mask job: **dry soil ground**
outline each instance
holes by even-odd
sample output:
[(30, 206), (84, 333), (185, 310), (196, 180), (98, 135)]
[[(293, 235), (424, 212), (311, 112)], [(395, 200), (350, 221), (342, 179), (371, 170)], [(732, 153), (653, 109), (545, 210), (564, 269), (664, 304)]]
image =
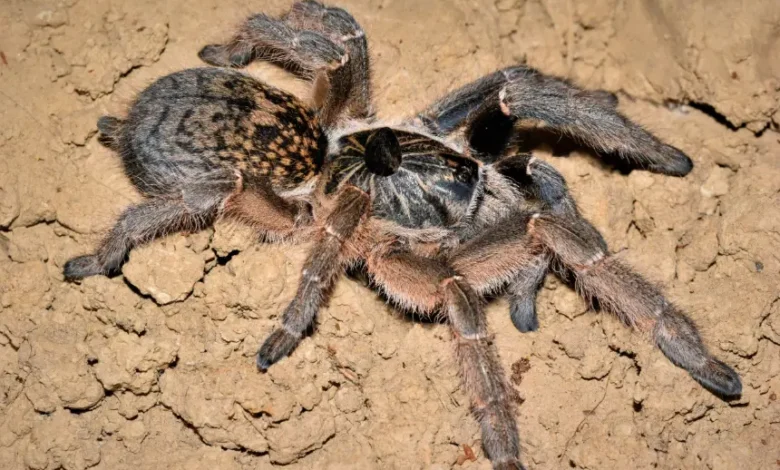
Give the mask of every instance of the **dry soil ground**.
[[(447, 327), (409, 323), (354, 280), (341, 280), (314, 336), (265, 376), (255, 372), (252, 354), (293, 292), (303, 254), (302, 248), (256, 245), (241, 227), (222, 226), (207, 232), (169, 238), (133, 252), (122, 276), (64, 284), (60, 268), (68, 257), (88, 252), (123, 207), (138, 197), (120, 171), (116, 156), (96, 143), (96, 118), (103, 113), (120, 113), (134, 94), (158, 76), (196, 64), (200, 46), (223, 38), (240, 19), (253, 11), (280, 12), (288, 6), (283, 1), (195, 0), (0, 0), (0, 461), (4, 469), (252, 469), (489, 468), (452, 363)], [(590, 313), (572, 291), (550, 278), (539, 300), (541, 331), (522, 335), (509, 322), (506, 302), (498, 300), (488, 310), (502, 358), (525, 402), (518, 408), (525, 459), (532, 468), (780, 469), (780, 110), (780, 5), (777, 1), (547, 0), (342, 0), (364, 26), (372, 42), (378, 102), (383, 117), (409, 113), (446, 90), (501, 66), (523, 61), (590, 87), (619, 91), (623, 111), (692, 156), (697, 168), (683, 179), (637, 172), (622, 176), (582, 150), (560, 159), (538, 151), (566, 175), (585, 213), (604, 231), (614, 251), (658, 283), (699, 323), (711, 347), (744, 377), (744, 397), (727, 404), (705, 392), (643, 339), (605, 315)]]

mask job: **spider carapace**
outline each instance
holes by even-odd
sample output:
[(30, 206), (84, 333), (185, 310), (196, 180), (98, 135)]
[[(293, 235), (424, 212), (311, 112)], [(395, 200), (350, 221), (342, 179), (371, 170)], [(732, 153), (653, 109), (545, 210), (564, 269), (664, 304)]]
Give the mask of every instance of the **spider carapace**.
[(372, 215), (378, 218), (389, 220), (403, 227), (414, 229), (448, 227), (464, 219), (472, 205), (478, 178), (480, 163), (466, 156), (431, 136), (409, 130), (380, 127), (354, 132), (338, 138), (334, 153), (328, 156), (329, 163), (325, 193), (330, 195), (343, 185), (354, 185), (370, 195)]

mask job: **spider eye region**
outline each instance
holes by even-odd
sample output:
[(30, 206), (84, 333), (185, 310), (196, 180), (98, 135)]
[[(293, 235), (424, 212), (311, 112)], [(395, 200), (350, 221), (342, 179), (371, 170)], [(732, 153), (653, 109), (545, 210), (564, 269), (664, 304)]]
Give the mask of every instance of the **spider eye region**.
[(339, 141), (338, 151), (330, 155), (329, 174), (325, 194), (332, 193), (339, 186), (349, 183), (357, 186), (371, 194), (373, 216), (392, 221), (406, 228), (442, 227), (461, 221), (466, 217), (479, 181), (479, 163), (441, 142), (424, 135), (404, 130), (382, 127), (353, 133), (342, 137)]
[(393, 131), (390, 128), (384, 127), (373, 131), (366, 141), (365, 150), (365, 164), (367, 169), (372, 173), (381, 176), (389, 176), (395, 173), (401, 165), (402, 159), (402, 150), (398, 139)]

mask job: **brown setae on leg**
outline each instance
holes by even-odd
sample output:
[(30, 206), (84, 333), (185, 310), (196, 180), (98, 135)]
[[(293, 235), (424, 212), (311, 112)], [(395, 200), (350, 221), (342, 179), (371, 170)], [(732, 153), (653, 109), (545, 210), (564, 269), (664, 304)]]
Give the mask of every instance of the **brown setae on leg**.
[(672, 363), (688, 371), (692, 377), (708, 390), (723, 398), (735, 397), (741, 394), (741, 380), (735, 371), (709, 353), (692, 321), (667, 300), (659, 289), (609, 254), (607, 246), (599, 232), (586, 219), (566, 217), (547, 213), (520, 213), (510, 219), (461, 246), (452, 254), (450, 263), (477, 291), (488, 290), (503, 279), (510, 279), (531, 267), (535, 255), (542, 250), (550, 255), (574, 275), (577, 290), (587, 300), (616, 315), (627, 325), (652, 335), (656, 344)]
[(301, 278), (296, 295), (284, 312), (281, 327), (274, 330), (261, 346), (257, 355), (257, 365), (260, 370), (267, 370), (270, 366), (289, 354), (298, 344), (304, 335), (313, 325), (317, 313), (321, 307), (327, 293), (338, 276), (343, 270), (346, 262), (343, 251), (344, 246), (355, 232), (362, 218), (368, 213), (369, 207), (368, 195), (355, 187), (348, 186), (338, 195), (333, 211), (328, 215), (319, 231), (318, 237), (305, 262)]
[(515, 416), (513, 391), (508, 384), (487, 326), (487, 321), (478, 295), (467, 282), (444, 263), (429, 258), (421, 257), (407, 251), (399, 250), (376, 254), (367, 261), (367, 268), (374, 281), (396, 303), (409, 309), (425, 312), (439, 307), (449, 321), (455, 342), (456, 359), (460, 370), (461, 379), (471, 398), (473, 412), (481, 427), (483, 446), (495, 469), (508, 470), (523, 469), (519, 459), (520, 448)]

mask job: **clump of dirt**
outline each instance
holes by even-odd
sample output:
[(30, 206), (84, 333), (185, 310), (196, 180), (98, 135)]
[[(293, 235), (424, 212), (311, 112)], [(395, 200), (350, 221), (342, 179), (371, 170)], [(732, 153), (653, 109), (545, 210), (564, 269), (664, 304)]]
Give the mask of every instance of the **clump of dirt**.
[[(355, 281), (340, 281), (313, 337), (266, 374), (256, 373), (252, 356), (293, 293), (306, 247), (257, 245), (247, 230), (231, 226), (165, 239), (133, 252), (121, 276), (64, 284), (60, 270), (66, 259), (89, 251), (123, 208), (139, 198), (121, 172), (116, 157), (96, 142), (96, 120), (102, 113), (120, 113), (136, 93), (158, 76), (199, 63), (195, 54), (203, 44), (220, 39), (249, 11), (245, 1), (223, 0), (113, 2), (109, 0), (6, 0), (0, 14), (0, 337), (0, 462), (8, 469), (250, 469), (489, 468), (455, 370), (446, 326), (409, 323)], [(697, 168), (684, 179), (642, 173), (620, 174), (580, 150), (560, 159), (543, 149), (537, 152), (565, 174), (586, 215), (602, 230), (614, 251), (662, 286), (699, 324), (715, 353), (737, 368), (744, 380), (744, 397), (726, 404), (706, 392), (646, 342), (606, 315), (591, 313), (571, 289), (549, 278), (539, 298), (540, 332), (521, 334), (513, 329), (504, 300), (492, 303), (488, 313), (503, 362), (526, 403), (518, 409), (525, 460), (532, 468), (777, 468), (780, 431), (780, 201), (780, 3), (757, 0), (748, 8), (737, 2), (619, 2), (615, 0), (343, 1), (365, 27), (372, 44), (379, 109), (385, 117), (410, 113), (448, 89), (505, 65), (523, 62), (590, 87), (619, 92), (621, 110), (694, 158)], [(256, 7), (277, 14), (290, 5), (271, 0)]]
[(524, 374), (531, 369), (530, 360), (526, 358), (522, 358), (515, 362), (511, 366), (511, 373), (510, 378), (512, 382), (516, 385), (520, 385), (522, 381)]

